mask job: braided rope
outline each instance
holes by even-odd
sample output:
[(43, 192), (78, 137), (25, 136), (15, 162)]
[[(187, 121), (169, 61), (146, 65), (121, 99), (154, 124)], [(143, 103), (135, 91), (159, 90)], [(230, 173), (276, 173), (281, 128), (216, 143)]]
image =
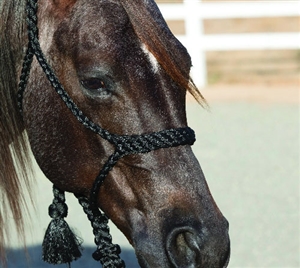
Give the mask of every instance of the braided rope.
[(173, 147), (188, 144), (192, 144), (195, 139), (194, 131), (187, 127), (185, 128), (171, 129), (163, 131), (153, 133), (149, 134), (126, 136), (125, 135), (121, 136), (113, 135), (113, 143), (116, 147), (116, 151), (112, 154), (104, 165), (94, 182), (91, 192), (90, 201), (93, 206), (97, 206), (97, 199), (99, 190), (101, 186), (109, 172), (114, 166), (118, 160), (127, 155), (133, 154), (144, 153), (163, 148)]
[(102, 214), (100, 210), (96, 210), (90, 205), (89, 201), (90, 200), (83, 196), (76, 195), (79, 202), (91, 223), (95, 237), (95, 243), (97, 246), (97, 250), (93, 253), (93, 257), (96, 261), (100, 261), (104, 268), (121, 268), (125, 267), (125, 262), (118, 257), (121, 251), (119, 245), (112, 244), (112, 238), (109, 232), (108, 219), (106, 215)]
[(37, 16), (37, 0), (27, 0), (27, 7), (28, 43), (28, 47), (24, 59), (20, 78), (18, 96), (18, 105), (22, 114), (22, 102), (23, 96), (29, 77), (33, 56), (35, 56), (55, 91), (81, 124), (111, 143), (115, 146), (115, 152), (109, 157), (96, 178), (90, 193), (90, 198), (89, 202), (82, 197), (79, 197), (79, 201), (82, 205), (92, 224), (96, 237), (95, 241), (98, 247), (94, 257), (102, 263), (104, 267), (110, 268), (117, 267), (124, 267), (124, 263), (119, 256), (120, 251), (117, 246), (112, 244), (106, 216), (103, 216), (97, 207), (97, 201), (99, 190), (107, 175), (121, 157), (132, 154), (147, 153), (154, 150), (185, 145), (192, 145), (195, 141), (195, 135), (193, 130), (188, 127), (164, 130), (154, 133), (138, 135), (119, 135), (113, 134), (96, 124), (86, 116), (77, 106), (63, 87), (47, 61), (41, 49), (38, 37)]
[(31, 66), (31, 62), (32, 64), (34, 54), (31, 47), (28, 47), (24, 59), (21, 72), (19, 84), (19, 88), (17, 96), (17, 102), (19, 110), (21, 113), (22, 115), (22, 101), (24, 92), (28, 81)]

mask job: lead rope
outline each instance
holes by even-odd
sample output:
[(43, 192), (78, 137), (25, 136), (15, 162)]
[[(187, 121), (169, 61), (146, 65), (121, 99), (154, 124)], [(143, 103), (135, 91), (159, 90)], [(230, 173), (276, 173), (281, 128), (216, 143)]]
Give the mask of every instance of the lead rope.
[(83, 208), (87, 216), (91, 223), (95, 237), (95, 244), (97, 245), (97, 249), (92, 255), (95, 260), (100, 261), (103, 265), (103, 267), (113, 267), (120, 268), (125, 267), (124, 261), (119, 258), (119, 254), (121, 253), (121, 249), (119, 245), (114, 245), (112, 242), (112, 238), (109, 231), (108, 222), (108, 217), (99, 210), (100, 209), (94, 210), (91, 206), (89, 200), (85, 197), (76, 195), (80, 204)]
[[(29, 77), (33, 56), (35, 56), (51, 84), (57, 93), (77, 119), (82, 124), (88, 129), (99, 135), (104, 139), (108, 141), (115, 146), (115, 151), (108, 159), (95, 180), (90, 193), (90, 200), (82, 196), (76, 195), (91, 223), (95, 237), (95, 241), (97, 249), (93, 256), (96, 260), (101, 262), (104, 268), (121, 268), (126, 266), (119, 256), (120, 252), (119, 246), (112, 244), (112, 240), (109, 232), (108, 221), (108, 217), (98, 209), (97, 204), (99, 190), (109, 172), (114, 166), (118, 160), (127, 155), (143, 153), (147, 153), (153, 150), (164, 148), (174, 147), (182, 145), (192, 145), (195, 141), (195, 135), (193, 130), (188, 127), (174, 129), (170, 129), (148, 134), (136, 135), (116, 135), (109, 132), (93, 122), (87, 117), (83, 113), (72, 100), (61, 84), (48, 63), (40, 47), (38, 38), (37, 15), (37, 0), (27, 0), (28, 46), (24, 59), (20, 79), (18, 95), (18, 105), (21, 113), (23, 113), (22, 104), (23, 96)], [(44, 260), (49, 261), (54, 264), (65, 262), (70, 263), (70, 259), (78, 259), (76, 254), (70, 253), (69, 259), (51, 257), (43, 256)], [(54, 191), (54, 204), (58, 199), (61, 204), (60, 206), (65, 207), (64, 198), (57, 198), (63, 191)], [(48, 236), (53, 234), (51, 227), (49, 233), (45, 235), (45, 240), (53, 241), (54, 238), (48, 239)], [(60, 219), (66, 217), (65, 212), (62, 217), (60, 215)], [(55, 232), (60, 235), (59, 228)], [(75, 239), (72, 243), (78, 243)], [(45, 244), (45, 249), (49, 246)]]

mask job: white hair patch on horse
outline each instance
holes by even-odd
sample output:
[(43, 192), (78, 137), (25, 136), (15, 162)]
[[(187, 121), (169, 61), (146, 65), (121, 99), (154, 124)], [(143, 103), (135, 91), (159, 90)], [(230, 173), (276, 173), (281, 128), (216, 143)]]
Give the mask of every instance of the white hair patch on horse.
[(147, 56), (152, 66), (152, 68), (155, 74), (156, 73), (159, 71), (159, 64), (157, 60), (153, 54), (149, 51), (145, 44), (143, 44), (142, 43), (141, 48)]

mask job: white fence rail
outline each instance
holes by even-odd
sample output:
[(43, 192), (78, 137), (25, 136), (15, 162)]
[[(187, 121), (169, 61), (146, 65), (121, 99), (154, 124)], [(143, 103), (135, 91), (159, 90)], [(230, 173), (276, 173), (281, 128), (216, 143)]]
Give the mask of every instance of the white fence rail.
[(266, 1), (212, 2), (202, 2), (199, 0), (184, 0), (183, 3), (171, 4), (158, 4), (163, 15), (166, 20), (185, 20), (185, 36), (176, 36), (187, 48), (192, 58), (193, 63), (192, 76), (196, 84), (200, 87), (205, 86), (207, 79), (205, 51), (214, 51), (272, 49), (300, 49), (300, 32), (273, 33), (229, 34), (204, 34), (202, 20), (207, 19), (249, 18), (280, 17), (300, 17), (300, 0), (272, 0)]

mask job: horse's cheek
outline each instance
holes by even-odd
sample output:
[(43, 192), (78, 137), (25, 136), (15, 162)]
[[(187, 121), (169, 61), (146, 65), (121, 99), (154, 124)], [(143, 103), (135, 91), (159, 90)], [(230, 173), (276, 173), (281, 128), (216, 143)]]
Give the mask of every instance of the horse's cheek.
[[(75, 120), (73, 116), (57, 96), (52, 96), (51, 91), (45, 90), (42, 92), (33, 86), (24, 96), (24, 119), (29, 139), (33, 154), (39, 166), (48, 179), (60, 188), (64, 190), (75, 192), (87, 192), (86, 188), (90, 188), (92, 181), (98, 171), (95, 166), (101, 156), (101, 149), (97, 150), (99, 145), (95, 139), (89, 139), (89, 133)], [(85, 185), (81, 184), (84, 179)]]

